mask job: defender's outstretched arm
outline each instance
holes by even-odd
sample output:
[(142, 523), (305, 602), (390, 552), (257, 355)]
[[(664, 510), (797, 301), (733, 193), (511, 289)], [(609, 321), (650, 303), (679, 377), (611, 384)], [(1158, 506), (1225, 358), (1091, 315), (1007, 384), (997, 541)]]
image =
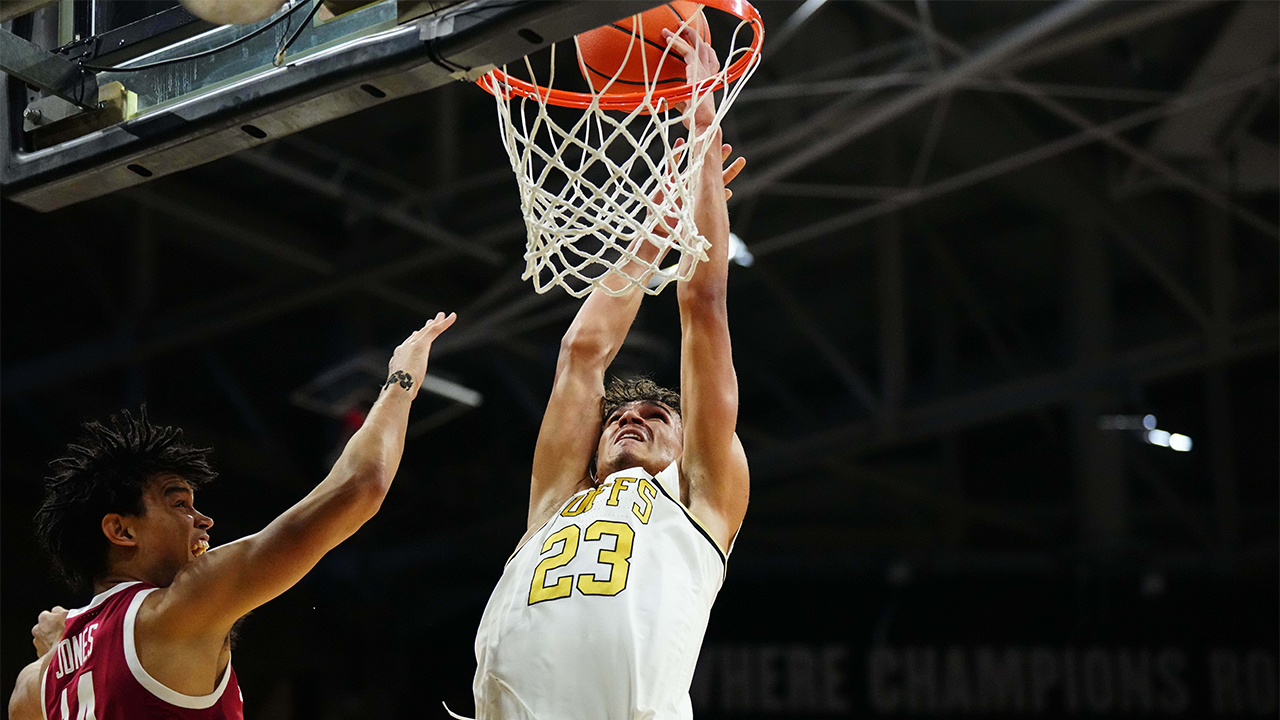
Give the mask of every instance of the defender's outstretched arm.
[[(694, 212), (697, 228), (711, 243), (707, 262), (701, 264), (691, 279), (677, 285), (682, 330), (681, 377), (684, 447), (680, 468), (686, 483), (689, 507), (709, 528), (723, 549), (730, 546), (744, 517), (749, 499), (749, 475), (745, 454), (735, 432), (738, 404), (738, 388), (733, 363), (726, 304), (727, 290), (729, 230), (725, 188), (717, 159), (721, 146), (718, 132), (706, 151)], [(673, 48), (684, 57), (689, 82), (701, 81), (719, 68), (714, 51), (689, 28), (678, 36), (664, 30)], [(691, 132), (712, 122), (715, 110), (710, 92), (694, 111)], [(732, 167), (741, 169), (741, 158)]]
[(360, 429), (352, 436), (330, 473), (312, 492), (257, 533), (212, 550), (182, 570), (150, 611), (153, 622), (147, 623), (154, 638), (191, 642), (193, 638), (216, 638), (219, 643), (237, 619), (292, 587), (330, 550), (350, 536), (377, 512), (394, 478), (401, 458), (410, 406), (417, 393), (426, 370), (432, 342), (454, 322), (457, 316), (439, 314), (397, 347), (389, 366), (389, 379)]

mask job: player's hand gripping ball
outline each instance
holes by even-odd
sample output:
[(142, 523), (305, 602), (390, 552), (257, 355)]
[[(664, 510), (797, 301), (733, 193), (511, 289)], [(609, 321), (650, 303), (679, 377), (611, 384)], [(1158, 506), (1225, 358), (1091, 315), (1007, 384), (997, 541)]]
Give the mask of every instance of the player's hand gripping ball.
[[(640, 31), (633, 36), (633, 16), (578, 35), (576, 39), (581, 72), (595, 92), (618, 94), (642, 92), (646, 91), (646, 79), (658, 89), (683, 84), (686, 78), (685, 61), (675, 49), (668, 51), (663, 31), (678, 32), (685, 21), (708, 45), (711, 39), (708, 27), (698, 3), (685, 0), (675, 0), (640, 14)], [(617, 79), (609, 83), (616, 73)]]

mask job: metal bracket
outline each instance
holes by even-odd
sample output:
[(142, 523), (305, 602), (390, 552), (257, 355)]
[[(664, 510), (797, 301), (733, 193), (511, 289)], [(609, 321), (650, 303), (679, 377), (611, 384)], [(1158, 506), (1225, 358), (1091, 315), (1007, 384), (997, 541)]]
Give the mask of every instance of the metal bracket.
[(43, 98), (29, 105), (24, 115), (24, 128), (30, 132), (33, 146), (37, 149), (45, 148), (127, 120), (137, 114), (137, 95), (129, 91), (119, 82), (111, 82), (97, 88), (97, 101), (90, 110), (82, 110), (56, 97)]
[(492, 63), (469, 69), (461, 69), (454, 72), (450, 73), (450, 77), (462, 82), (474, 82), (484, 75), (497, 68)]
[(18, 79), (80, 107), (88, 109), (97, 106), (97, 80), (93, 73), (5, 30), (0, 30), (0, 69)]
[(454, 32), (455, 17), (451, 15), (435, 16), (424, 19), (418, 22), (419, 32), (419, 40), (425, 42), (434, 40), (450, 35)]

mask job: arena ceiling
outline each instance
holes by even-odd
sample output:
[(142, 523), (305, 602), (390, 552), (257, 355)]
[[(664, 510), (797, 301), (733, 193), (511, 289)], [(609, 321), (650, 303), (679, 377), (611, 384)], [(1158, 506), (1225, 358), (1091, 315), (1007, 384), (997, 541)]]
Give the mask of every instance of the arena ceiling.
[[(727, 140), (749, 160), (730, 208), (733, 228), (753, 252), (754, 264), (730, 268), (730, 314), (741, 393), (740, 432), (753, 468), (753, 499), (734, 563), (746, 575), (781, 565), (819, 572), (832, 565), (875, 573), (901, 559), (940, 570), (1015, 569), (1093, 557), (1121, 567), (1274, 572), (1277, 556), (1278, 199), (1276, 2), (931, 2), (763, 0), (757, 4), (770, 31), (764, 63), (726, 121)], [(521, 280), (523, 225), (489, 95), (460, 83), (374, 108), (205, 166), (45, 215), (3, 204), (3, 396), (5, 589), (37, 581), (45, 596), (56, 595), (28, 533), (44, 465), (82, 420), (147, 401), (153, 415), (214, 446), (222, 479), (200, 499), (224, 540), (257, 530), (322, 477), (351, 421), (323, 416), (297, 398), (316, 377), (365, 355), (381, 358), (436, 310), (458, 310), (460, 320), (433, 352), (432, 371), (482, 395), (478, 408), (438, 399), (424, 405), (397, 482), (380, 515), (331, 561), (324, 577), (349, 578), (382, 571), (448, 573), (464, 590), (425, 602), (440, 614), (482, 600), (523, 527), (531, 453), (561, 337), (578, 303), (556, 292), (538, 296)], [(648, 299), (612, 372), (678, 382), (679, 332), (674, 293)], [(1099, 430), (1100, 415), (1149, 415), (1195, 442), (1190, 454), (1142, 443), (1135, 432)]]

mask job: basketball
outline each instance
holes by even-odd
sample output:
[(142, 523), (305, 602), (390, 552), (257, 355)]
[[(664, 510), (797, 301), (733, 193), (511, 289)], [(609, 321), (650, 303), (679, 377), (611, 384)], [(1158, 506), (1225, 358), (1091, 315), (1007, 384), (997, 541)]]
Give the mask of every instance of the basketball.
[(683, 83), (685, 79), (684, 60), (674, 50), (663, 56), (668, 44), (661, 31), (666, 28), (676, 33), (687, 19), (692, 18), (689, 23), (708, 44), (711, 39), (707, 24), (698, 3), (687, 0), (673, 0), (640, 15), (642, 35), (633, 39), (633, 16), (581, 34), (576, 37), (581, 72), (595, 92), (601, 92), (616, 74), (617, 78), (604, 92), (611, 94), (640, 92), (644, 90), (646, 77), (658, 88)]

